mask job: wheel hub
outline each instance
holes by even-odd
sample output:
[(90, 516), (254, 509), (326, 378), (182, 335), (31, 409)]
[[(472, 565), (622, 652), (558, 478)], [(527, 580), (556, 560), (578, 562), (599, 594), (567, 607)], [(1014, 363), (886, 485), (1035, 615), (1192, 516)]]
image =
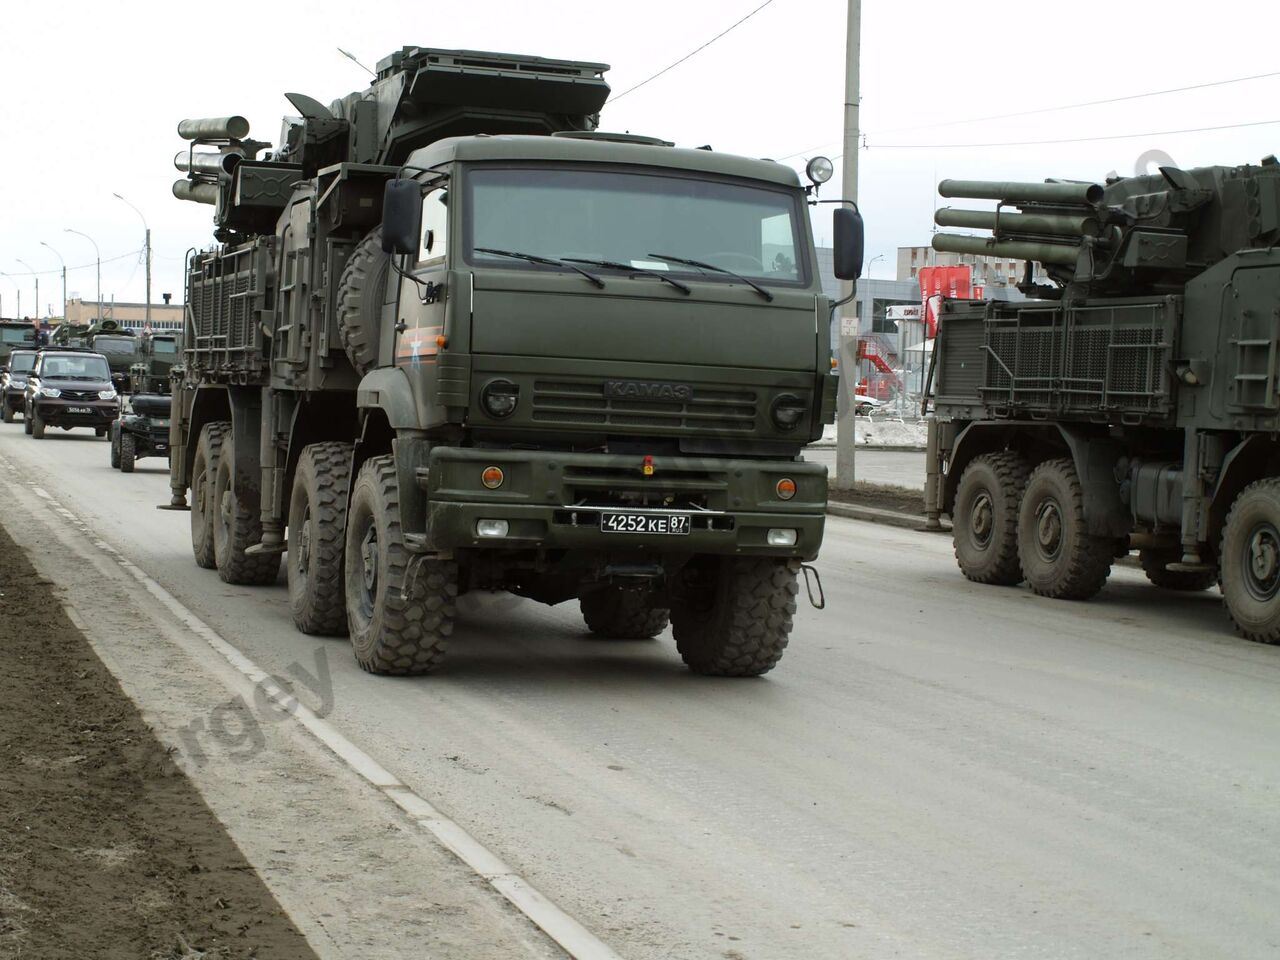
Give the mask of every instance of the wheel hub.
[(298, 572), (303, 575), (307, 574), (309, 570), (311, 547), (311, 514), (308, 506), (304, 513), (297, 545), (296, 563)]
[(1250, 593), (1257, 599), (1265, 601), (1274, 598), (1280, 585), (1280, 532), (1271, 523), (1263, 523), (1255, 527), (1245, 544), (1244, 568), (1246, 585)]
[(975, 542), (979, 547), (984, 548), (990, 544), (992, 538), (994, 525), (994, 506), (990, 495), (984, 491), (975, 500), (970, 515), (970, 528)]
[(378, 549), (376, 528), (371, 524), (361, 541), (362, 575), (362, 581), (368, 600), (372, 601), (377, 585), (377, 557)]
[(1036, 537), (1036, 545), (1041, 555), (1046, 559), (1051, 560), (1056, 558), (1062, 546), (1063, 523), (1058, 505), (1052, 501), (1046, 501), (1037, 508)]

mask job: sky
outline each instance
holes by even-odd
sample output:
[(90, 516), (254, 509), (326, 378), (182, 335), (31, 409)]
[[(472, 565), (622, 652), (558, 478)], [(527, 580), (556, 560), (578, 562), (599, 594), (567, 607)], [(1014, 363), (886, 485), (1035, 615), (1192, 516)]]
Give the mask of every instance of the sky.
[[(179, 119), (238, 113), (251, 120), (253, 138), (272, 142), (289, 107), (282, 94), (301, 91), (325, 103), (368, 85), (369, 75), (337, 52), (340, 45), (369, 66), (404, 45), (480, 49), (605, 62), (617, 95), (688, 54), (749, 13), (749, 18), (692, 58), (606, 106), (600, 128), (659, 136), (679, 144), (778, 159), (802, 169), (809, 156), (841, 154), (847, 0), (770, 0), (667, 0), (625, 5), (605, 0), (496, 0), (280, 4), (224, 0), (215, 5), (48, 1), (6, 7), (0, 51), (0, 273), (0, 314), (32, 313), (38, 272), (42, 315), (61, 311), (60, 255), (68, 266), (68, 295), (96, 298), (93, 244), (68, 229), (87, 233), (101, 250), (103, 299), (140, 302), (144, 296), (143, 217), (153, 232), (153, 301), (167, 291), (181, 302), (184, 251), (212, 243), (212, 208), (171, 197)], [(975, 3), (863, 0), (860, 111), (865, 147), (858, 152), (858, 198), (866, 221), (870, 276), (892, 277), (897, 246), (929, 243), (938, 178), (1100, 180), (1112, 173), (1131, 174), (1144, 156), (1162, 154), (1181, 166), (1254, 162), (1280, 148), (1280, 54), (1259, 56), (1280, 27), (1280, 4), (1250, 0), (1233, 4), (1230, 16), (1206, 17), (1200, 4), (1080, 0), (1052, 16), (1047, 4), (993, 0)], [(818, 243), (830, 243), (829, 210), (820, 208), (813, 222)], [(826, 199), (845, 195), (838, 175), (821, 193)], [(1203, 84), (1219, 85), (1150, 97), (1135, 95)], [(1048, 109), (1119, 97), (1133, 99), (1073, 109)]]

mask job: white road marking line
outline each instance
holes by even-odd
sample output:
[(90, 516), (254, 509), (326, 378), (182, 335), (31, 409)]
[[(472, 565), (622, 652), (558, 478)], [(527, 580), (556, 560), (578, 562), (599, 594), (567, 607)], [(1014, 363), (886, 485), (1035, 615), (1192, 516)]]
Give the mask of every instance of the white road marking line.
[[(576, 960), (623, 960), (616, 952), (530, 884), (457, 823), (444, 816), (430, 802), (412, 790), (328, 723), (284, 690), (269, 675), (108, 542), (93, 534), (87, 522), (67, 509), (43, 489), (28, 480), (28, 488), (47, 503), (51, 511), (64, 518), (140, 584), (183, 624), (212, 648), (246, 678), (261, 687), (265, 695), (362, 778), (379, 791), (487, 883)], [(73, 623), (85, 631), (83, 620), (64, 604)]]

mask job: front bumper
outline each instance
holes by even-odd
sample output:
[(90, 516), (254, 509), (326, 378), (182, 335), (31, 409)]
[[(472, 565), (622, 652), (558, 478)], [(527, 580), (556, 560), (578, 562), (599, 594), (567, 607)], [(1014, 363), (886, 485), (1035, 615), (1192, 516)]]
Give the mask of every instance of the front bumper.
[[(427, 466), (415, 472), (417, 487), (426, 494), (427, 549), (444, 550), (464, 548), (581, 550), (659, 554), (708, 554), (789, 557), (811, 560), (817, 557), (825, 526), (827, 468), (820, 464), (792, 461), (673, 457), (653, 457), (653, 475), (644, 476), (641, 456), (439, 447), (430, 450)], [(681, 514), (690, 517), (688, 534), (606, 533), (599, 528), (602, 511)], [(476, 528), (479, 520), (507, 520), (509, 535), (499, 538), (479, 537)], [(796, 530), (795, 545), (774, 547), (766, 541), (770, 529)], [(486, 489), (479, 478), (488, 466), (499, 466), (506, 478), (497, 490)], [(776, 496), (777, 481), (786, 477), (796, 483), (796, 496), (787, 502)]]
[[(79, 401), (37, 397), (32, 402), (36, 413), (49, 426), (64, 427), (91, 427), (95, 428), (108, 427), (119, 416), (120, 405), (118, 400), (104, 401)], [(74, 410), (87, 412), (70, 412)]]

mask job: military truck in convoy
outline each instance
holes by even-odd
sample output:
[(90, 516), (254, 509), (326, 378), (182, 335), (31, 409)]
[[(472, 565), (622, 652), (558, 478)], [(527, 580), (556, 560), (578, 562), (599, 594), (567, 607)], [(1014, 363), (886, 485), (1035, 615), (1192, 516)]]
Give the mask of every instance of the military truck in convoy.
[[(551, 604), (577, 599), (589, 630), (604, 638), (649, 638), (672, 623), (679, 652), (695, 672), (755, 676), (775, 666), (790, 636), (800, 567), (819, 553), (826, 498), (825, 467), (802, 460), (801, 451), (834, 416), (836, 392), (828, 339), (830, 305), (822, 294), (800, 178), (784, 165), (596, 130), (609, 89), (602, 64), (408, 46), (380, 62), (372, 86), (326, 106), (302, 94), (286, 94), (301, 117), (286, 120), (277, 148), (263, 156), (242, 117), (182, 122), (176, 197), (213, 204), (218, 246), (189, 258), (183, 361), (175, 386), (171, 432), (171, 509), (190, 509), (195, 560), (232, 583), (275, 583), (284, 553), (294, 622), (308, 634), (349, 634), (358, 663), (374, 673), (427, 673), (441, 664), (461, 592), (502, 590)], [(852, 280), (861, 269), (861, 219), (850, 205), (837, 210), (837, 273)]]
[(180, 333), (166, 332), (149, 334), (144, 332), (138, 345), (140, 358), (130, 367), (130, 393), (157, 395), (170, 393), (170, 373), (174, 365), (180, 362), (182, 340)]
[(0, 320), (0, 371), (7, 369), (10, 354), (15, 350), (33, 348), (36, 344), (36, 328), (32, 323), (25, 321), (16, 321)]
[(62, 323), (50, 335), (50, 344), (57, 346), (84, 348), (102, 355), (108, 360), (112, 384), (119, 393), (129, 392), (132, 368), (142, 357), (142, 346), (140, 338), (131, 330), (122, 327), (114, 320), (108, 319), (89, 324)]
[[(932, 365), (926, 508), (932, 520), (950, 513), (958, 565), (970, 580), (995, 584), (1026, 583), (1043, 596), (1084, 600), (1101, 590), (1114, 560), (1135, 549), (1151, 582), (1172, 590), (1201, 590), (1219, 584), (1227, 611), (1242, 635), (1266, 643), (1280, 643), (1280, 163), (1268, 156), (1260, 165), (1175, 169), (1098, 184), (1058, 181), (1031, 184), (942, 181), (941, 196), (996, 201), (995, 211), (939, 209), (938, 225), (991, 230), (990, 238), (940, 233), (933, 240), (935, 250), (1027, 259), (1026, 302), (945, 302)], [(1029, 262), (1040, 261), (1053, 285), (1034, 286)]]

